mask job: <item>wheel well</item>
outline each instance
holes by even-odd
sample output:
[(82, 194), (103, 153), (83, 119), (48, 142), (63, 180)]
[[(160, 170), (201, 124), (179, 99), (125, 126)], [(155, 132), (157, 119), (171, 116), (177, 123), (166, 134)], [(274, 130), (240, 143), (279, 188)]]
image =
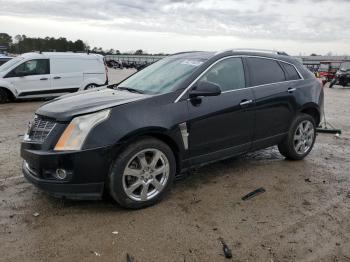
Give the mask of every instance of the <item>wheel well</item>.
[(179, 173), (181, 170), (181, 157), (179, 148), (174, 140), (172, 139), (168, 136), (162, 133), (154, 132), (149, 132), (145, 133), (139, 134), (137, 136), (133, 136), (128, 138), (126, 144), (128, 144), (131, 142), (135, 141), (135, 139), (140, 139), (144, 137), (152, 137), (157, 139), (163, 142), (168, 145), (174, 154), (176, 162), (176, 173)]
[(320, 114), (318, 110), (316, 108), (312, 107), (309, 107), (304, 109), (300, 112), (303, 113), (307, 114), (313, 117), (315, 121), (317, 127), (320, 123)]
[(98, 87), (99, 85), (95, 83), (89, 83), (85, 85), (84, 90), (90, 85), (94, 85)]
[(7, 94), (9, 100), (11, 101), (15, 100), (15, 96), (14, 95), (9, 89), (2, 87), (0, 87), (0, 89), (4, 90)]

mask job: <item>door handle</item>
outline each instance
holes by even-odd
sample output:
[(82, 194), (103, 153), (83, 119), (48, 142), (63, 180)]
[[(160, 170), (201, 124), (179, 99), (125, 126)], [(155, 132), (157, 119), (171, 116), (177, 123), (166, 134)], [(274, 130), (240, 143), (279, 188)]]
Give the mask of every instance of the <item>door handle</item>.
[(43, 80), (48, 80), (48, 78), (40, 78), (40, 80), (45, 81)]
[(61, 77), (60, 76), (56, 76), (52, 79), (61, 79)]
[(296, 88), (288, 88), (288, 93), (294, 93), (292, 92), (296, 91)]
[(244, 106), (249, 104), (253, 102), (253, 100), (249, 100), (245, 99), (241, 101), (240, 106)]

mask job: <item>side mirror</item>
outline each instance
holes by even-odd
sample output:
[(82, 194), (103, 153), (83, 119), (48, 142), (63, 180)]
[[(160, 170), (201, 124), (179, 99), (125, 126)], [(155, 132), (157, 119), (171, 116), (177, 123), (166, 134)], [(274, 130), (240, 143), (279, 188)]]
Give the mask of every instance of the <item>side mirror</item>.
[(189, 97), (191, 98), (195, 98), (201, 96), (217, 96), (221, 94), (221, 90), (219, 86), (213, 83), (205, 81), (201, 82), (199, 82), (189, 93)]

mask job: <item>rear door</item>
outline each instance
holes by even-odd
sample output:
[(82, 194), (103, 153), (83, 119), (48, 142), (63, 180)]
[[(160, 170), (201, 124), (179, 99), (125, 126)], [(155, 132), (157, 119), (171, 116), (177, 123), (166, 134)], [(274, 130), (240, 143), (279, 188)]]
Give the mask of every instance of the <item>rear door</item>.
[(15, 68), (5, 76), (18, 93), (18, 97), (37, 96), (45, 95), (49, 93), (51, 88), (50, 68), (49, 59), (35, 59), (24, 62)]
[[(193, 164), (197, 164), (226, 157), (231, 155), (248, 151), (251, 145), (254, 124), (253, 97), (252, 89), (246, 88), (244, 69), (242, 59), (238, 57), (230, 57), (218, 62), (207, 71), (197, 82), (206, 81), (219, 85), (222, 92), (219, 96), (197, 98), (188, 101), (189, 112), (191, 120), (187, 123), (189, 135), (189, 148)], [(195, 88), (196, 84), (192, 87)]]
[(290, 124), (294, 116), (297, 107), (295, 97), (292, 95), (295, 90), (290, 81), (287, 81), (286, 75), (280, 64), (277, 60), (259, 57), (247, 57), (246, 60), (249, 70), (249, 85), (253, 91), (255, 100), (255, 122), (254, 143), (254, 147), (263, 147), (275, 144), (289, 129)]
[(83, 83), (83, 60), (78, 58), (55, 58), (57, 57), (51, 59), (51, 69), (52, 87), (52, 91), (57, 93), (74, 92), (79, 90)]

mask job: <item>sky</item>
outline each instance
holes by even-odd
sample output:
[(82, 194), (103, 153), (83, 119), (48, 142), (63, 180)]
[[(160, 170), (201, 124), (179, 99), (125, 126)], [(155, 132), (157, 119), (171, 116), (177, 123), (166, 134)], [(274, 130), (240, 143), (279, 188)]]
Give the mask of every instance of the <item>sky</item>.
[(312, 53), (323, 54), (331, 53), (339, 55), (350, 54), (350, 0), (203, 0), (71, 0), (0, 0), (0, 31), (11, 35), (24, 34), (31, 37), (65, 37), (71, 40), (81, 39), (92, 47), (112, 48), (124, 51), (130, 51), (142, 49), (150, 53), (171, 53), (190, 50), (205, 50), (216, 51), (235, 48), (250, 48), (280, 50), (293, 55), (308, 55)]

